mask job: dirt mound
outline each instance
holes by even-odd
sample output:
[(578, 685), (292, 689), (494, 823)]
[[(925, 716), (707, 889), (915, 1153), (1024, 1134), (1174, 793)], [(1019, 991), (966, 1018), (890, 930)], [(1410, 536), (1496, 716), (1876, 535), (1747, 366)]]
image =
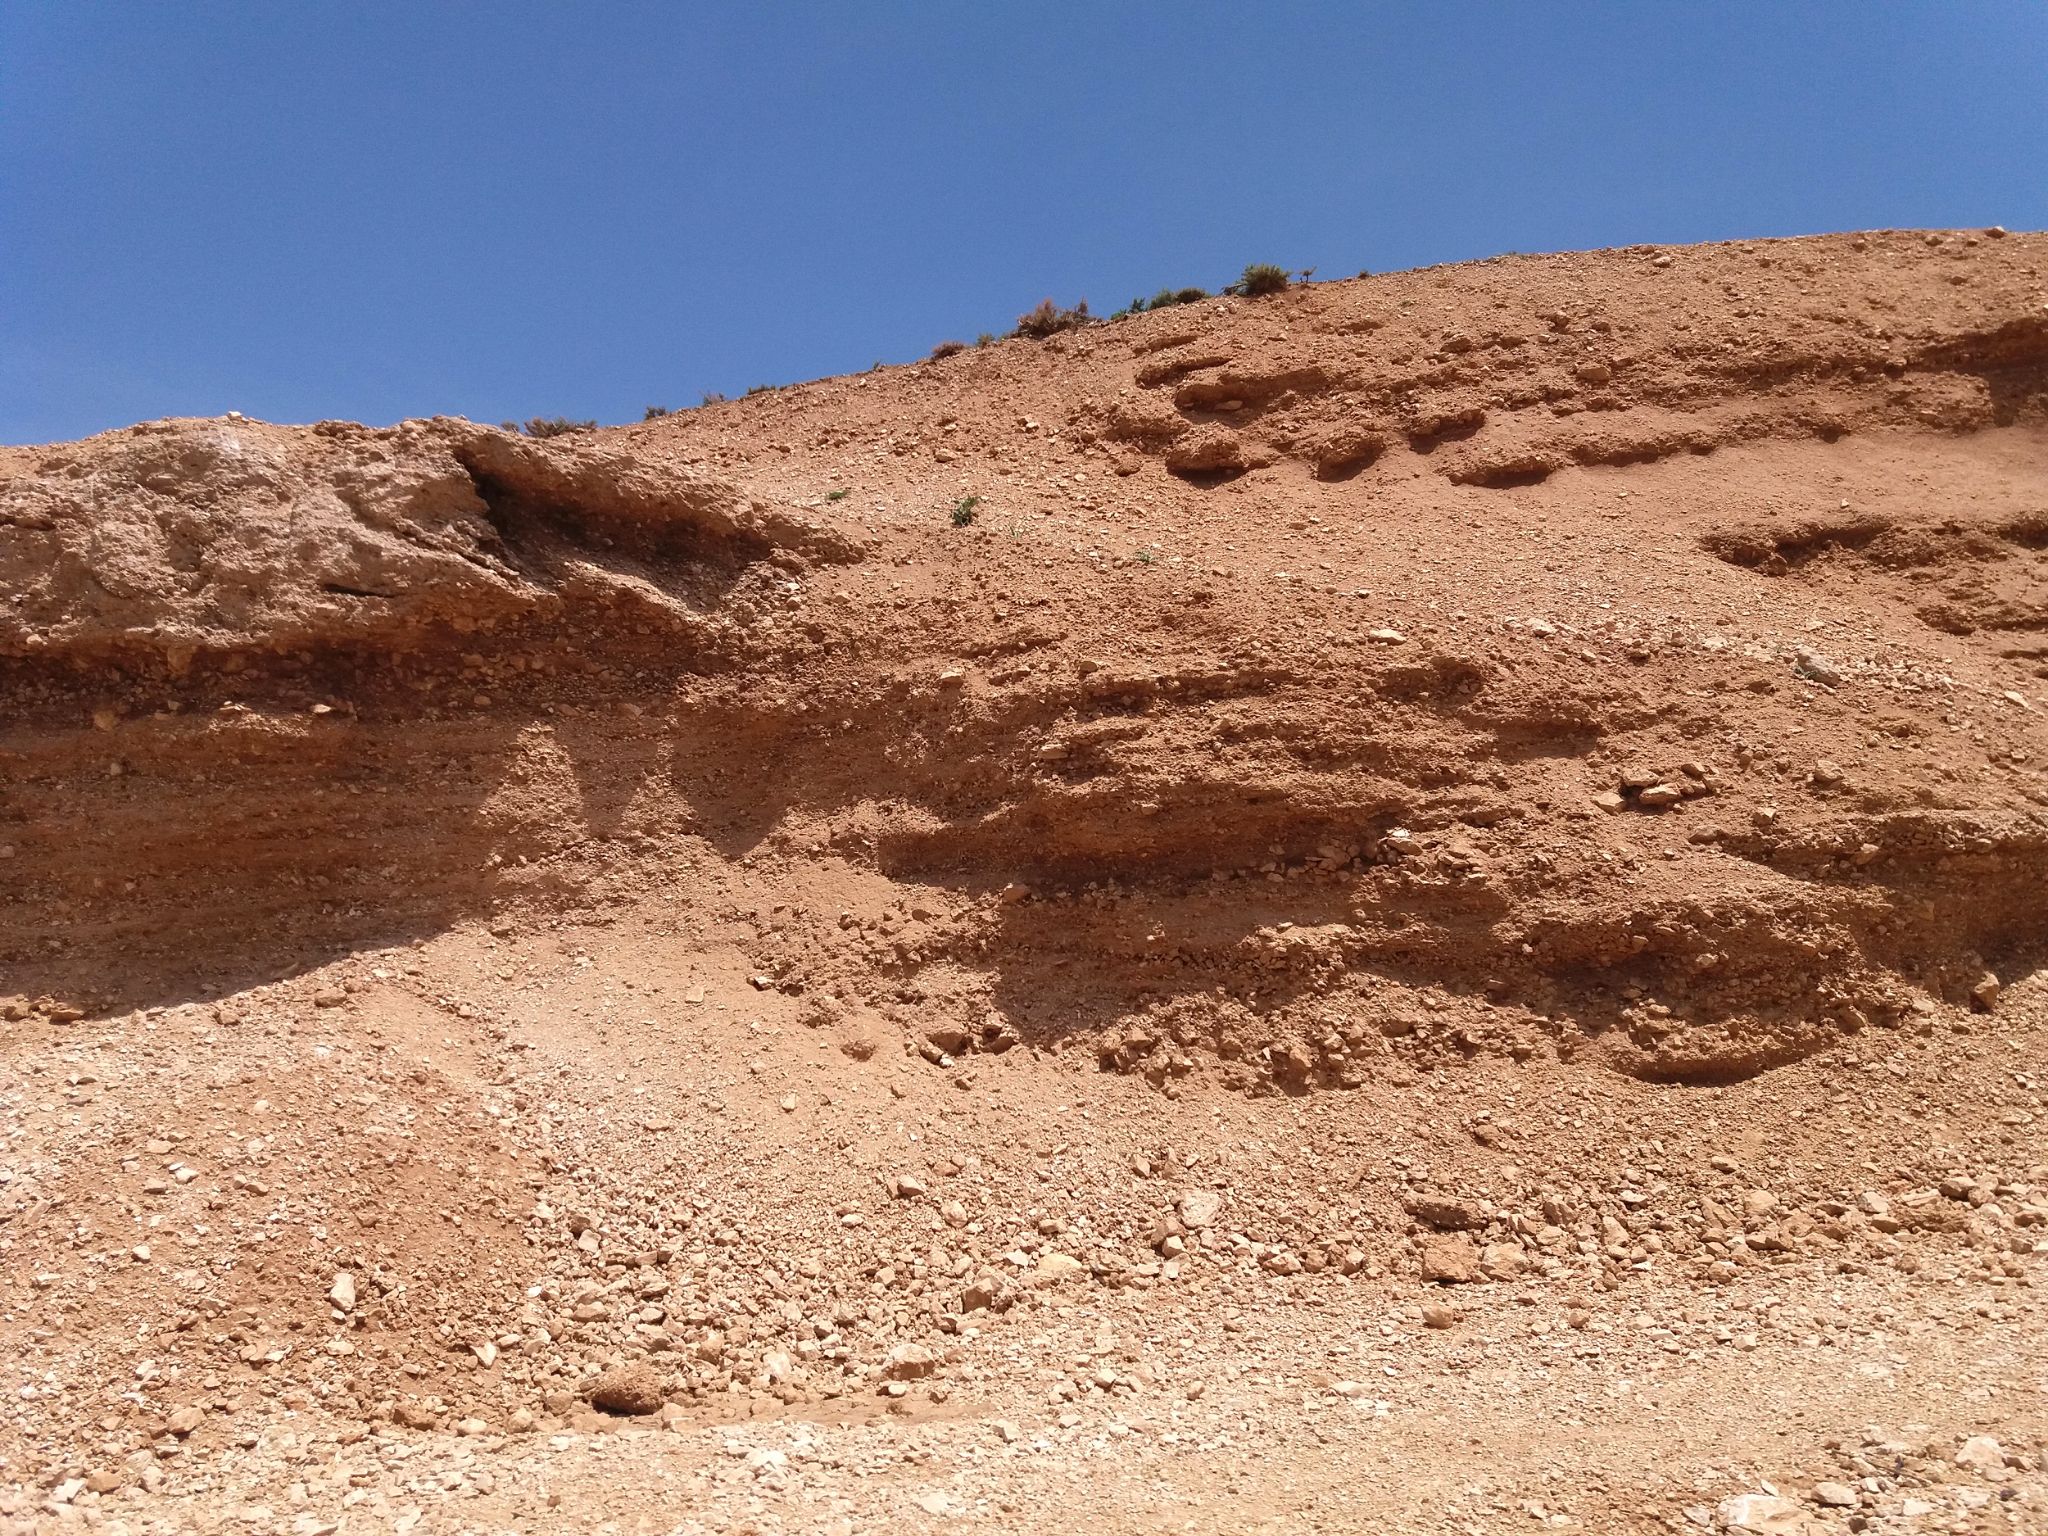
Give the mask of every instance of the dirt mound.
[[(1833, 1273), (1874, 1289), (1932, 1272), (2025, 1289), (2044, 1217), (2038, 1129), (2048, 748), (2048, 236), (1897, 233), (1503, 260), (1202, 303), (546, 442), (463, 423), (155, 422), (63, 448), (0, 450), (0, 979), (16, 1099), (8, 1330), (35, 1368), (10, 1465), (77, 1500), (171, 1482), (202, 1501), (243, 1423), (291, 1413), (422, 1431), (902, 1409), (933, 1415), (1022, 1380), (1002, 1319), (1144, 1335), (1169, 1305), (1195, 1338), (1268, 1288), (1312, 1308), (1467, 1282), (1582, 1311), (1632, 1287), (1740, 1336), (1714, 1288)], [(1216, 1373), (1193, 1342), (1193, 1364), (1102, 1351), (1060, 1404)], [(1639, 1490), (1606, 1506), (1620, 1521), (1667, 1498)]]

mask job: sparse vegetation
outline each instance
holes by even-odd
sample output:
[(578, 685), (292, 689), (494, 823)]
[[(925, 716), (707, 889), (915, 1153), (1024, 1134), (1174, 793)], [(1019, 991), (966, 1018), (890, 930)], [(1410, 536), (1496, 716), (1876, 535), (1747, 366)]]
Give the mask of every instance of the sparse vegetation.
[(1085, 299), (1071, 309), (1061, 309), (1048, 297), (1018, 319), (1014, 335), (1042, 340), (1061, 332), (1082, 327), (1094, 322)]
[(596, 429), (598, 424), (594, 419), (584, 420), (575, 420), (563, 417), (537, 417), (527, 420), (523, 429), (526, 435), (536, 438), (548, 438), (592, 431)]
[(996, 336), (992, 333), (984, 331), (978, 335), (975, 345), (979, 347), (989, 346), (997, 340)]
[(1255, 263), (1246, 266), (1238, 282), (1231, 290), (1246, 297), (1260, 297), (1285, 290), (1296, 274), (1288, 269), (1269, 263)]
[(845, 488), (838, 488), (827, 493), (825, 500), (829, 502), (837, 502), (842, 501), (850, 495), (850, 491)]
[(1125, 315), (1156, 311), (1176, 306), (1198, 302), (1211, 296), (1206, 289), (1196, 286), (1177, 288), (1163, 288), (1150, 299), (1137, 298), (1132, 301), (1131, 305), (1111, 318), (1120, 318)]
[(748, 387), (745, 392), (745, 397), (750, 398), (761, 394), (774, 392), (782, 386), (764, 383)]
[(664, 406), (650, 405), (644, 408), (643, 420), (654, 420), (674, 414), (671, 408)]
[(977, 495), (968, 495), (955, 500), (951, 512), (951, 521), (954, 527), (965, 527), (971, 525), (975, 520), (982, 498)]
[(700, 401), (700, 406), (708, 406), (727, 402), (727, 398), (723, 393), (716, 391), (707, 391), (702, 394)]
[(936, 360), (956, 355), (967, 350), (967, 344), (956, 340), (947, 340), (941, 342), (933, 348), (930, 355), (932, 359)]

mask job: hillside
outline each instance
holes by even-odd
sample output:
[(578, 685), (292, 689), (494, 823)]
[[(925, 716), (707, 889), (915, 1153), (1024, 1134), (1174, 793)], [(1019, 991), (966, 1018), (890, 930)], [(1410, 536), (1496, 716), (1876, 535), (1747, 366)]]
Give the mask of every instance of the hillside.
[(0, 457), (0, 1015), (5, 1015), (0, 1528), (367, 1530), (2048, 1530), (2047, 1148), (2040, 1095), (2048, 1045), (2048, 234), (1887, 232), (1497, 260), (1218, 299), (544, 441), (466, 422), (165, 421)]

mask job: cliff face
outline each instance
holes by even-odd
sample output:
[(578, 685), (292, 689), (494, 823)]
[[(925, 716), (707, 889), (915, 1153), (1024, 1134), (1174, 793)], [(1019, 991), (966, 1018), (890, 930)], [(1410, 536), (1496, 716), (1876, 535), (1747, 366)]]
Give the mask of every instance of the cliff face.
[[(1209, 303), (547, 443), (451, 421), (290, 429), (239, 421), (153, 423), (66, 448), (12, 451), (0, 497), (12, 990), (100, 1007), (277, 974), (354, 943), (504, 911), (618, 902), (689, 870), (741, 862), (816, 896), (759, 956), (778, 986), (842, 1003), (898, 994), (1043, 1039), (1083, 1036), (1119, 1065), (1306, 1084), (1359, 1072), (1385, 1034), (1422, 1053), (1586, 1049), (1648, 1075), (1741, 1074), (1906, 1015), (1920, 996), (1964, 1003), (2035, 962), (2044, 849), (2040, 716), (2048, 513), (2040, 470), (2048, 357), (2040, 237), (1887, 235), (1500, 261)], [(934, 911), (911, 945), (842, 926), (830, 890), (843, 870), (882, 876)]]

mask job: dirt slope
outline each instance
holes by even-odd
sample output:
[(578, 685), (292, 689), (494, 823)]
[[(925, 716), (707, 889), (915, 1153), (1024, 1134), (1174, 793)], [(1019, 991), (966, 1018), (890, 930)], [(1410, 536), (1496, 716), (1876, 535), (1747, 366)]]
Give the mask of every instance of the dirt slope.
[(2048, 235), (1890, 233), (1502, 260), (1208, 302), (546, 442), (447, 419), (386, 428), (176, 420), (0, 457), (0, 1004), (6, 1043), (0, 1336), (16, 1365), (0, 1427), (0, 1517), (145, 1529), (881, 1529), (1527, 1529), (2047, 1529), (2040, 1276), (2048, 1219), (2040, 1086), (2048, 1044)]

